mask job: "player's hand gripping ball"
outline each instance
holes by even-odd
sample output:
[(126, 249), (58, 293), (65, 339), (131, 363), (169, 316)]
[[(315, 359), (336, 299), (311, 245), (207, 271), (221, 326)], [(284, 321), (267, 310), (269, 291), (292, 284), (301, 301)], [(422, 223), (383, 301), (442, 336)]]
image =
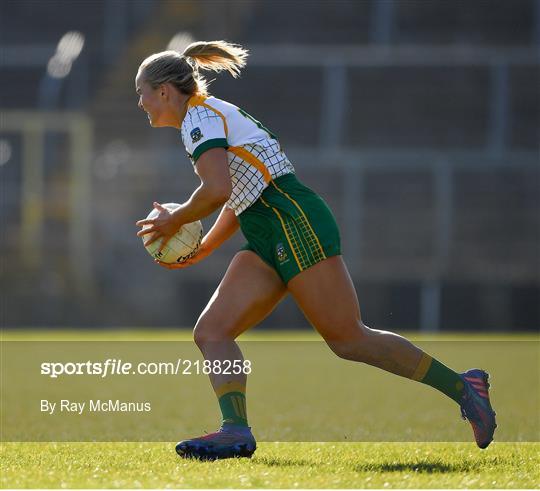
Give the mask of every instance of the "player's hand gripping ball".
[[(203, 227), (199, 220), (194, 222), (185, 224), (180, 229), (167, 243), (161, 252), (159, 250), (162, 240), (157, 240), (145, 247), (149, 254), (155, 259), (163, 263), (170, 264), (181, 263), (192, 257), (197, 251), (201, 243), (203, 235)], [(171, 212), (178, 208), (180, 205), (176, 203), (168, 203), (161, 205)], [(159, 210), (154, 208), (147, 217), (147, 219), (155, 219), (159, 214)], [(148, 240), (148, 236), (143, 236), (143, 243)], [(151, 225), (146, 225), (143, 229), (147, 228)]]

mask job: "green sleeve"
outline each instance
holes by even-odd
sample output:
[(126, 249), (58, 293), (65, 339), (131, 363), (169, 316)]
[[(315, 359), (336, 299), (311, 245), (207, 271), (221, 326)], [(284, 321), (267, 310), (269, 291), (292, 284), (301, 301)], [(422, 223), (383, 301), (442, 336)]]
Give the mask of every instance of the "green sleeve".
[(215, 139), (211, 139), (206, 141), (201, 144), (193, 151), (192, 158), (195, 163), (204, 152), (212, 148), (228, 148), (228, 144), (226, 138), (217, 138)]

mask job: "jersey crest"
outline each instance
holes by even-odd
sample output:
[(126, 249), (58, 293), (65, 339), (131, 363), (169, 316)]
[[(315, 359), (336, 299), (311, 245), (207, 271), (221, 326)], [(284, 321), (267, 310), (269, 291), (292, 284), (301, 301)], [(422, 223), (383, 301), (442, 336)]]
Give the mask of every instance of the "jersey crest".
[(276, 252), (278, 260), (281, 263), (287, 262), (288, 258), (288, 256), (282, 243), (278, 243), (276, 247)]
[(199, 141), (204, 136), (201, 131), (199, 127), (197, 127), (192, 130), (191, 130), (190, 134), (192, 141), (192, 143), (195, 143)]

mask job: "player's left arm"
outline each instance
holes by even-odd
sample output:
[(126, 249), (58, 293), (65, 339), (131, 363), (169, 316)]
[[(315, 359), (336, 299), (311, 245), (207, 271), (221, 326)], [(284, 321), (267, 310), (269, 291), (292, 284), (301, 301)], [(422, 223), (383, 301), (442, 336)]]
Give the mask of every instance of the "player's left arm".
[(157, 240), (162, 239), (160, 251), (183, 225), (204, 218), (222, 206), (229, 198), (232, 191), (232, 185), (229, 173), (227, 153), (224, 148), (211, 148), (199, 156), (196, 165), (196, 172), (202, 182), (189, 199), (173, 212), (169, 212), (160, 203), (154, 203), (154, 207), (159, 211), (159, 215), (154, 219), (139, 220), (135, 225), (140, 226), (151, 225), (136, 234), (141, 237), (147, 234), (153, 234), (145, 244), (145, 247)]

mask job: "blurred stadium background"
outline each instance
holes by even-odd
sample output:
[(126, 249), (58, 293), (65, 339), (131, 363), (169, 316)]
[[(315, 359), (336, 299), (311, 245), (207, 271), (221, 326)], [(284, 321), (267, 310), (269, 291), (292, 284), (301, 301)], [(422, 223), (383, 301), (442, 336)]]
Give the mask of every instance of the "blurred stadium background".
[[(2, 326), (34, 326), (191, 326), (214, 290), (229, 260), (242, 243), (239, 235), (203, 263), (186, 271), (170, 272), (155, 266), (136, 236), (135, 221), (147, 215), (153, 201), (184, 201), (197, 182), (176, 129), (151, 129), (138, 107), (133, 81), (139, 64), (147, 55), (194, 40), (224, 39), (245, 45), (252, 53), (240, 80), (218, 75), (210, 92), (244, 108), (276, 132), (302, 180), (321, 193), (330, 204), (342, 229), (344, 255), (356, 283), (366, 323), (375, 327), (394, 329), (497, 331), (537, 330), (540, 325), (540, 167), (539, 162), (540, 110), (540, 0), (421, 0), (284, 1), (242, 0), (214, 1), (178, 0), (0, 0), (0, 129)], [(270, 328), (301, 327), (307, 323), (289, 300), (263, 324)]]

